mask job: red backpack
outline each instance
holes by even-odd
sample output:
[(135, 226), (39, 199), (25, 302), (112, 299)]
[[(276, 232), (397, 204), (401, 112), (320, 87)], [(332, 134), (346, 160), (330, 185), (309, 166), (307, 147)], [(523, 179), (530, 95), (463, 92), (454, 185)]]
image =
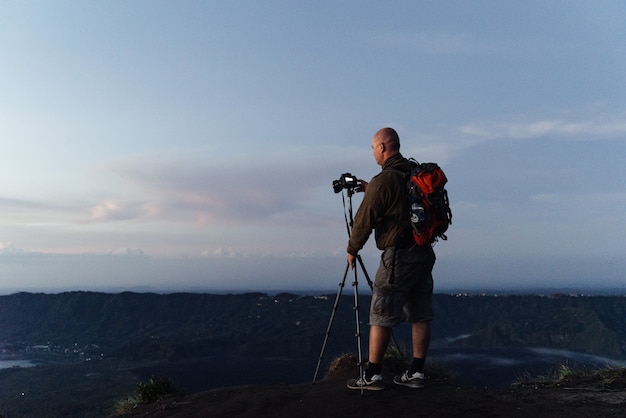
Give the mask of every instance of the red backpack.
[(411, 157), (410, 161), (412, 168), (407, 185), (411, 209), (411, 222), (413, 229), (413, 237), (418, 245), (430, 244), (439, 239), (447, 240), (446, 232), (452, 220), (452, 216), (446, 188), (447, 177), (441, 168), (435, 163), (420, 163)]

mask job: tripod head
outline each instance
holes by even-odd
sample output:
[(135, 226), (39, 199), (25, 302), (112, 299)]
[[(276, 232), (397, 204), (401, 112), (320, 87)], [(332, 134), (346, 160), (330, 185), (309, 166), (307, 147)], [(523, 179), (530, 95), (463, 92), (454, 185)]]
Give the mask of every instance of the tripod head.
[(338, 180), (333, 181), (333, 189), (335, 193), (339, 193), (343, 189), (347, 189), (348, 191), (353, 193), (355, 188), (357, 187), (359, 182), (357, 177), (349, 173), (343, 173)]
[(338, 193), (344, 189), (348, 198), (348, 206), (346, 206), (346, 201), (345, 196), (342, 192), (342, 198), (344, 209), (344, 214), (348, 236), (350, 237), (353, 224), (352, 197), (354, 193), (358, 192), (359, 181), (357, 177), (349, 173), (343, 173), (338, 180), (333, 181), (332, 185), (335, 193)]

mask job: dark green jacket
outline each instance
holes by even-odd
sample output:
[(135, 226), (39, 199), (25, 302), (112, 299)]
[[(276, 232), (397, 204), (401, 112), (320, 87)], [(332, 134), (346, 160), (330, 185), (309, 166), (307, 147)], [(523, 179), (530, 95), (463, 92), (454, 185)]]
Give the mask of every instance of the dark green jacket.
[(375, 231), (376, 247), (382, 250), (390, 246), (409, 247), (414, 244), (410, 219), (410, 211), (406, 187), (407, 177), (403, 177), (398, 171), (409, 173), (411, 168), (409, 162), (400, 154), (396, 154), (385, 161), (379, 174), (372, 178), (367, 187), (361, 204), (354, 218), (354, 223), (347, 249), (348, 254), (356, 255), (364, 246), (373, 230)]

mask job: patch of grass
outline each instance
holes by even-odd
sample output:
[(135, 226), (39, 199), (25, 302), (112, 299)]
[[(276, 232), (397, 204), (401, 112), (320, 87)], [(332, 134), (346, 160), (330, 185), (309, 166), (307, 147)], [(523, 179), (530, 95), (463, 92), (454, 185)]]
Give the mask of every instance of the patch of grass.
[(135, 408), (141, 403), (136, 396), (130, 394), (126, 399), (118, 400), (115, 405), (115, 413), (118, 415), (126, 415), (132, 413)]
[(600, 369), (574, 368), (566, 364), (562, 364), (552, 372), (546, 375), (534, 376), (525, 375), (512, 385), (515, 387), (556, 387), (568, 389), (600, 390), (600, 391), (623, 390), (626, 388), (626, 368), (616, 367), (608, 367)]

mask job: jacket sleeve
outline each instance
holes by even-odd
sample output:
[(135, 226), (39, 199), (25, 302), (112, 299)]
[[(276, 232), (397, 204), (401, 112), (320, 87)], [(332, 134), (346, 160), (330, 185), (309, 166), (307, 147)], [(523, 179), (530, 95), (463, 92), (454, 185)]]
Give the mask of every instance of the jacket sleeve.
[(372, 230), (375, 229), (379, 221), (383, 216), (384, 205), (383, 202), (385, 195), (385, 191), (381, 186), (379, 177), (374, 177), (370, 182), (365, 192), (363, 200), (355, 216), (350, 238), (348, 243), (347, 252), (352, 255), (357, 255), (358, 251), (362, 249), (371, 234)]

